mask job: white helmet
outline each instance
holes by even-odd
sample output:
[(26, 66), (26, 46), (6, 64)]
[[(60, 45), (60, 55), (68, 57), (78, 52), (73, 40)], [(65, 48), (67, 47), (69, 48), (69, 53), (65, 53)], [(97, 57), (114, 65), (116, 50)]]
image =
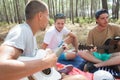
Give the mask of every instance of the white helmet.
[(93, 80), (115, 80), (111, 73), (107, 71), (103, 70), (99, 70), (95, 72), (94, 72), (93, 76)]

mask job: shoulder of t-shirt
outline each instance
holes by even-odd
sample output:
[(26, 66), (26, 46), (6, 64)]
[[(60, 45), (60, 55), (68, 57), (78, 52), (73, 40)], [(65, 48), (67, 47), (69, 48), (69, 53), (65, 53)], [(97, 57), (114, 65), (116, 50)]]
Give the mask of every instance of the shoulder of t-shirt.
[(63, 29), (65, 29), (69, 30), (65, 25)]
[(20, 31), (25, 31), (23, 30), (22, 29), (20, 26), (22, 24), (18, 24), (16, 25), (9, 30), (10, 35), (12, 33), (16, 34), (22, 32)]
[(66, 27), (64, 27), (62, 31), (68, 31), (71, 32), (69, 31), (71, 30)]
[(89, 33), (94, 33), (95, 30), (96, 32), (97, 26), (94, 27), (89, 30)]
[(46, 31), (46, 33), (54, 33), (55, 29), (55, 28), (56, 27), (53, 26), (49, 27)]
[(28, 26), (27, 26), (23, 23), (24, 24), (19, 24), (15, 25), (12, 29), (11, 27), (11, 30), (16, 30), (14, 31), (20, 30), (24, 31), (26, 29), (30, 27)]
[(108, 26), (113, 27), (120, 27), (118, 24), (113, 23), (109, 23)]

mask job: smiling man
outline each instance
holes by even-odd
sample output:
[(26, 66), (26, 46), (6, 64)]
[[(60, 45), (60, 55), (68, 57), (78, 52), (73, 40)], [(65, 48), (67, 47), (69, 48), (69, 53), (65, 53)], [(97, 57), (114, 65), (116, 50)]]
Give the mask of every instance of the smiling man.
[[(27, 4), (25, 8), (25, 13), (26, 19), (25, 23), (22, 23), (15, 26), (15, 27), (10, 30), (5, 40), (1, 46), (0, 47), (0, 80), (20, 80), (25, 77), (30, 76), (29, 79), (34, 78), (29, 75), (34, 75), (34, 73), (41, 72), (43, 73), (39, 75), (36, 77), (40, 77), (36, 80), (84, 80), (82, 79), (87, 80), (84, 76), (78, 75), (66, 77), (67, 76), (62, 77), (59, 72), (57, 72), (54, 68), (55, 74), (52, 70), (49, 76), (48, 74), (49, 77), (52, 76), (52, 79), (45, 76), (48, 76), (44, 74), (43, 75), (44, 71), (43, 70), (54, 67), (55, 64), (56, 66), (57, 59), (58, 59), (55, 53), (54, 54), (51, 50), (47, 51), (43, 50), (38, 50), (37, 44), (36, 40), (35, 35), (39, 30), (41, 31), (45, 30), (46, 27), (48, 23), (49, 18), (49, 14), (48, 7), (43, 1), (39, 0), (30, 0)], [(29, 59), (27, 61), (22, 58)], [(49, 53), (45, 55), (44, 52), (47, 53)], [(22, 57), (20, 60), (19, 57)], [(31, 80), (35, 80), (37, 79), (33, 79)], [(56, 76), (57, 74), (58, 76), (58, 77)], [(48, 54), (51, 53), (53, 54)], [(40, 57), (43, 56), (42, 58)], [(55, 75), (52, 74), (54, 73)], [(38, 56), (39, 54), (39, 58)], [(38, 58), (35, 58), (36, 57)]]
[[(76, 35), (74, 34), (69, 30), (65, 27), (65, 24), (66, 18), (64, 14), (58, 13), (60, 14), (56, 14), (54, 20), (55, 24), (54, 22), (54, 26), (51, 27), (46, 33), (44, 37), (44, 40), (42, 46), (43, 49), (49, 48), (53, 50), (54, 52), (59, 46), (60, 45), (63, 43), (65, 43), (66, 45), (64, 45), (66, 48), (63, 52), (63, 54), (62, 52), (59, 58), (59, 60), (71, 60), (75, 58), (76, 56), (76, 54), (78, 50), (78, 43)], [(70, 52), (68, 48), (67, 50), (67, 45), (68, 43), (69, 44), (71, 43), (74, 47), (75, 48), (74, 50)]]

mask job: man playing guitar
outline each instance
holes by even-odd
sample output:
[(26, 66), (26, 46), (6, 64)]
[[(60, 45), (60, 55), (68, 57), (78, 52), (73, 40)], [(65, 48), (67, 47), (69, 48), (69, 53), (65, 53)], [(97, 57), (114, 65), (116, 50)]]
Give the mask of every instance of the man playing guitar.
[[(99, 46), (103, 46), (106, 40), (109, 39), (114, 39), (114, 37), (120, 36), (120, 26), (113, 24), (109, 24), (108, 22), (109, 14), (108, 16), (108, 11), (104, 9), (97, 11), (95, 15), (97, 25), (91, 30), (89, 32), (87, 40), (87, 45)], [(118, 52), (110, 54), (108, 52), (104, 52), (104, 49), (98, 49), (97, 51), (93, 49), (93, 51), (92, 52), (86, 51), (79, 51), (79, 53), (78, 54), (86, 60), (91, 62), (94, 63), (94, 67), (98, 67), (96, 68), (102, 67), (114, 65), (119, 65), (120, 63), (120, 61), (118, 61), (120, 57), (120, 52)], [(103, 60), (98, 57), (103, 55), (106, 55), (103, 57), (101, 57), (105, 59)], [(120, 47), (119, 43), (119, 41), (117, 45), (119, 45)]]
[[(55, 65), (56, 65), (57, 59), (58, 59), (55, 53), (48, 51), (46, 51), (42, 50), (38, 51), (36, 38), (35, 39), (35, 35), (39, 30), (44, 31), (48, 23), (49, 18), (49, 14), (48, 7), (43, 1), (39, 0), (30, 0), (27, 4), (25, 8), (25, 9), (26, 22), (18, 25), (11, 29), (2, 45), (0, 47), (0, 80), (19, 80), (24, 77), (28, 76), (33, 75), (38, 72), (41, 72), (46, 69), (51, 68)], [(50, 76), (54, 77), (56, 79), (51, 79), (44, 77), (47, 76), (42, 73), (39, 73), (44, 75), (38, 75), (39, 78), (41, 78), (36, 80), (59, 80), (59, 79), (64, 80), (80, 80), (84, 78), (84, 80), (86, 80), (84, 76), (78, 75), (71, 76), (69, 75), (65, 77), (65, 76), (61, 79), (61, 76), (56, 78), (56, 75), (54, 75), (50, 74)], [(22, 59), (20, 60), (16, 60), (21, 56), (22, 56), (27, 59), (26, 60)], [(57, 72), (53, 74), (60, 74), (56, 71)], [(44, 53), (48, 53), (46, 55)], [(38, 53), (40, 54), (35, 54)], [(54, 54), (49, 54), (52, 53)], [(54, 70), (55, 72), (55, 69), (53, 69)], [(43, 54), (45, 55), (41, 55)], [(35, 59), (34, 57), (35, 55)]]

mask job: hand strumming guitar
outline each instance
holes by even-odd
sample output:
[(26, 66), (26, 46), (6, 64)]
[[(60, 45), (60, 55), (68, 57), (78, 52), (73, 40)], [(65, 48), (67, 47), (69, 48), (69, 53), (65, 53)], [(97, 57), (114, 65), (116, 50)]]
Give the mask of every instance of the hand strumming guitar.
[(53, 53), (53, 51), (49, 49), (46, 49), (47, 55), (46, 54), (45, 58), (43, 58), (45, 63), (49, 65), (46, 66), (46, 70), (48, 68), (54, 67), (56, 65), (58, 57), (57, 57), (55, 53)]

